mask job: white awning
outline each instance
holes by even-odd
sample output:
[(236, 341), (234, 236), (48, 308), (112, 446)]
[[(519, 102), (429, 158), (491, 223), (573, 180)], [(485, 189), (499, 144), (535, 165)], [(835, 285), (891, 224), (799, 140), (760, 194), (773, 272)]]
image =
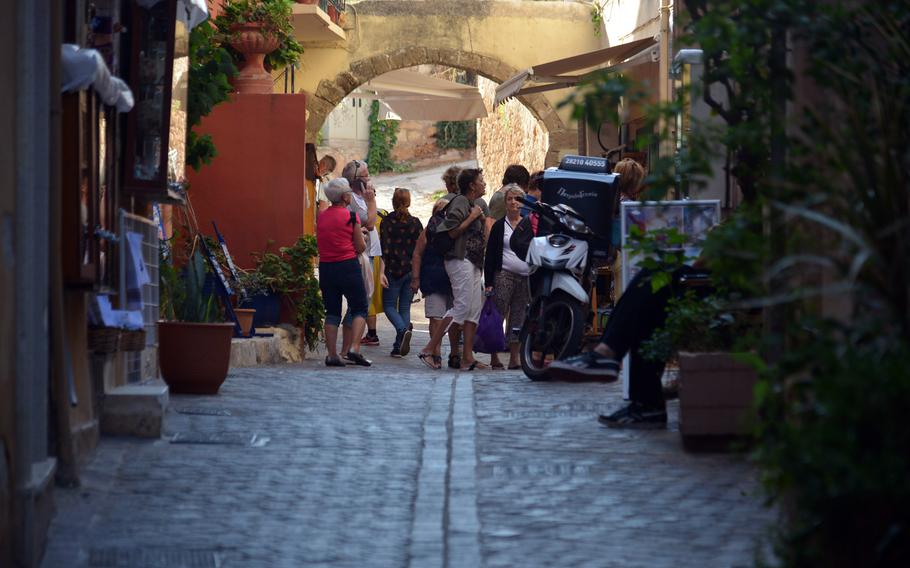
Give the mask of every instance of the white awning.
[(127, 112), (132, 109), (134, 102), (133, 95), (128, 85), (122, 80), (111, 75), (103, 58), (97, 50), (80, 48), (73, 44), (62, 44), (61, 49), (61, 76), (62, 92), (67, 92), (83, 90), (91, 86), (105, 104), (113, 106), (120, 112)]
[(402, 119), (415, 120), (438, 121), (442, 120), (451, 121), (470, 120), (487, 116), (487, 111), (480, 93), (477, 87), (456, 83), (409, 70), (397, 70), (382, 75), (361, 86), (361, 91), (371, 93)]
[[(495, 105), (513, 96), (572, 87), (593, 72), (606, 69), (617, 71), (637, 64), (655, 60), (657, 43), (653, 38), (646, 38), (534, 66), (504, 81), (496, 90)], [(569, 75), (565, 73), (577, 73), (581, 71), (584, 73)]]

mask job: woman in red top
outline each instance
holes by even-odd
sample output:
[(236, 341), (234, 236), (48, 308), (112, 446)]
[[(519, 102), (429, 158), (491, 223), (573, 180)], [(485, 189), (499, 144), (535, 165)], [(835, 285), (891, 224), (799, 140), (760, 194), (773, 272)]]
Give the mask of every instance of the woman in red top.
[[(366, 247), (360, 221), (356, 214), (346, 209), (351, 201), (351, 189), (347, 179), (339, 178), (330, 181), (325, 188), (325, 195), (332, 205), (318, 215), (317, 222), (317, 244), (320, 258), (319, 271), (320, 288), (326, 313), (325, 324), (325, 337), (327, 352), (325, 366), (346, 366), (337, 353), (338, 326), (341, 322), (342, 310), (342, 296), (346, 299), (353, 318), (352, 325), (353, 337), (359, 338), (363, 335), (368, 309), (368, 305), (358, 256)], [(359, 342), (355, 342), (346, 356), (349, 361), (365, 367), (372, 364), (360, 354)]]

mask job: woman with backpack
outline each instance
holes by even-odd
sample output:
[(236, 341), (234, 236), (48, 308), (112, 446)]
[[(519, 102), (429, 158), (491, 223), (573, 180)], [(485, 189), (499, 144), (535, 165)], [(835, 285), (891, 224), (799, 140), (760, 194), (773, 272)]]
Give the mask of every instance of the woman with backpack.
[(433, 369), (441, 368), (433, 358), (442, 340), (443, 333), (453, 324), (461, 325), (463, 335), (462, 370), (484, 369), (489, 367), (474, 359), (473, 350), (474, 337), (483, 302), (483, 263), (485, 244), (484, 215), (480, 206), (474, 202), (484, 194), (486, 186), (481, 169), (470, 168), (461, 171), (458, 178), (459, 194), (452, 199), (446, 207), (445, 217), (430, 236), (429, 246), (445, 257), (445, 268), (453, 291), (453, 306), (446, 313), (440, 327), (419, 355), (420, 360)]
[[(428, 235), (432, 234), (445, 217), (444, 210), (450, 201), (444, 197), (435, 202), (431, 217), (418, 239), (411, 262), (412, 268), (411, 290), (415, 293), (420, 290), (423, 295), (425, 317), (429, 320), (429, 331), (432, 339), (440, 328), (446, 312), (452, 308), (452, 291), (444, 263), (444, 257), (431, 248), (427, 247)], [(452, 325), (448, 331), (451, 347), (448, 364), (450, 368), (459, 369), (461, 359), (458, 350), (459, 337), (457, 327)], [(442, 363), (440, 340), (433, 352), (434, 368), (440, 368)], [(440, 336), (445, 334), (445, 330), (438, 331)]]

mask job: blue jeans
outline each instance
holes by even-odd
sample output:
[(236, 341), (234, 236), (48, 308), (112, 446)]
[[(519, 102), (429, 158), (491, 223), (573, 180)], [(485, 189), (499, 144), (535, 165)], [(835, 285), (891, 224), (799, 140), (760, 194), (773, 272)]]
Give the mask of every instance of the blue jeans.
[(383, 308), (385, 314), (395, 328), (397, 333), (395, 346), (399, 345), (401, 336), (408, 327), (410, 323), (410, 312), (412, 299), (414, 294), (411, 290), (410, 286), (411, 280), (411, 274), (410, 272), (397, 279), (389, 279), (389, 287), (383, 291)]

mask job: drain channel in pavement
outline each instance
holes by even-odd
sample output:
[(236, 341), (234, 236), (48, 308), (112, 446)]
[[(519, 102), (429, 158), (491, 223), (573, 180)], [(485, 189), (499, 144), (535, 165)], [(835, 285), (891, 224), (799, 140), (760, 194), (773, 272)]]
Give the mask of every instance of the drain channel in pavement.
[(261, 434), (235, 433), (211, 433), (189, 432), (178, 432), (170, 437), (169, 442), (175, 444), (229, 445), (259, 447), (263, 447), (269, 443), (270, 438)]
[(94, 548), (89, 551), (89, 566), (101, 568), (216, 568), (217, 565), (214, 552), (202, 550), (177, 550), (170, 548), (146, 548), (134, 549), (112, 548)]
[(192, 415), (215, 416), (233, 416), (230, 410), (223, 408), (188, 407), (181, 407), (173, 409), (179, 414)]

